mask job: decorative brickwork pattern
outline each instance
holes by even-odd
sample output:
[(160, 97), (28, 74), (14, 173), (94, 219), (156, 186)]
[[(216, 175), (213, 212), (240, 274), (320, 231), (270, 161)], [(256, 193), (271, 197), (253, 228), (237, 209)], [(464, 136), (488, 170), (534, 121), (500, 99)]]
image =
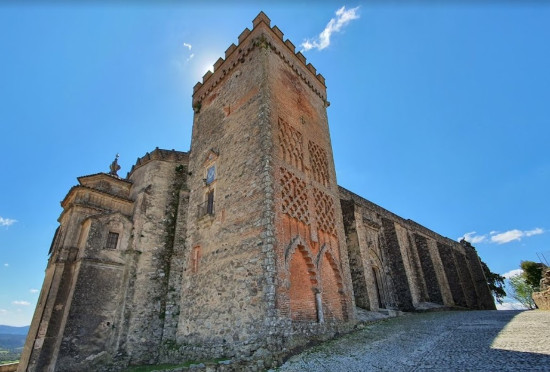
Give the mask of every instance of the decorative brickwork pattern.
[(336, 263), (332, 257), (326, 251), (320, 258), (320, 267), (319, 269), (322, 282), (322, 294), (321, 292), (323, 307), (324, 317), (329, 320), (341, 320), (344, 318), (342, 301), (340, 293), (343, 287), (341, 277)]
[(281, 174), (280, 183), (282, 187), (282, 212), (306, 224), (310, 224), (310, 218), (307, 199), (307, 187), (306, 183), (291, 172), (282, 167), (280, 168)]
[(332, 235), (336, 236), (336, 231), (334, 221), (335, 221), (334, 204), (333, 199), (327, 194), (317, 188), (313, 188), (313, 190), (315, 201), (315, 211), (317, 218), (318, 228)]
[(328, 163), (326, 151), (322, 148), (313, 142), (309, 140), (308, 147), (313, 176), (315, 180), (325, 186), (329, 186), (329, 180)]
[(290, 286), (289, 290), (291, 319), (299, 321), (317, 321), (317, 316), (313, 286), (317, 284), (316, 277), (316, 273), (314, 264), (305, 247), (299, 245), (293, 255), (290, 264)]
[(287, 163), (292, 165), (302, 171), (304, 170), (304, 164), (303, 137), (301, 133), (283, 120), (282, 118), (279, 118), (279, 141), (282, 152), (283, 158)]

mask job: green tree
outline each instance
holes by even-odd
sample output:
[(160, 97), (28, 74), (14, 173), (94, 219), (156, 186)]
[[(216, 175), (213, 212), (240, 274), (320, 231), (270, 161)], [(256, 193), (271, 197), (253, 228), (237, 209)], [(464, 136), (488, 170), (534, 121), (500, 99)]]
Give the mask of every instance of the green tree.
[(505, 285), (505, 277), (500, 275), (496, 273), (491, 272), (487, 264), (482, 261), (481, 260), (481, 264), (490, 290), (498, 303), (501, 304), (503, 303), (503, 298), (507, 295), (504, 289)]
[(510, 285), (511, 289), (509, 292), (510, 296), (529, 309), (535, 309), (536, 306), (532, 298), (533, 286), (527, 283), (527, 279), (525, 277), (522, 272), (522, 274), (511, 277), (508, 281)]
[(543, 270), (547, 267), (543, 263), (539, 263), (531, 261), (521, 261), (520, 266), (523, 271), (522, 275), (525, 279), (526, 283), (532, 287), (534, 292), (540, 291), (540, 282), (543, 275)]

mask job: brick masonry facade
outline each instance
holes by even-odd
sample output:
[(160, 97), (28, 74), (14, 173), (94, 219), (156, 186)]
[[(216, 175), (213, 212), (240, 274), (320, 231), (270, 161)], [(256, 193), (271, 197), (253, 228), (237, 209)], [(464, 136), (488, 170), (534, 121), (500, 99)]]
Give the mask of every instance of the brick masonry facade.
[(139, 159), (126, 178), (104, 173), (81, 177), (63, 201), (59, 227), (52, 243), (46, 276), (18, 370), (23, 371), (121, 370), (129, 365), (168, 363), (217, 358), (262, 359), (266, 368), (275, 365), (284, 354), (313, 340), (324, 340), (351, 329), (356, 322), (355, 305), (368, 310), (392, 309), (414, 311), (429, 305), (478, 309), (495, 309), (474, 247), (447, 239), (409, 220), (403, 219), (337, 185), (326, 111), (328, 105), (324, 80), (262, 12), (253, 20), (253, 30), (245, 29), (235, 43), (193, 89), (194, 118), (191, 151), (184, 152), (156, 149)]

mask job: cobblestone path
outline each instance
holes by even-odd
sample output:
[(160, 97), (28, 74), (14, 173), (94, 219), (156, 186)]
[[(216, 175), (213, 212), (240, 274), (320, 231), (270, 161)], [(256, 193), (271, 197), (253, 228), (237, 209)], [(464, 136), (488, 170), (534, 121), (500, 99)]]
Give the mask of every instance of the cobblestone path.
[(413, 314), (368, 325), (362, 330), (310, 349), (289, 359), (278, 371), (328, 371), (332, 372), (365, 371), (550, 371), (550, 311), (465, 311)]

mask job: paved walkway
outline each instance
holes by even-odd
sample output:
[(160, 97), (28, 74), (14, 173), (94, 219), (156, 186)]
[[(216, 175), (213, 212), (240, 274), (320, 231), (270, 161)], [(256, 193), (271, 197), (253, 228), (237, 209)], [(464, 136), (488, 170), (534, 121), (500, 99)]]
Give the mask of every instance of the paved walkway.
[(443, 312), (414, 314), (392, 319), (369, 325), (365, 329), (313, 348), (288, 360), (278, 371), (336, 371), (340, 372), (365, 371), (550, 371), (550, 311), (493, 311)]

